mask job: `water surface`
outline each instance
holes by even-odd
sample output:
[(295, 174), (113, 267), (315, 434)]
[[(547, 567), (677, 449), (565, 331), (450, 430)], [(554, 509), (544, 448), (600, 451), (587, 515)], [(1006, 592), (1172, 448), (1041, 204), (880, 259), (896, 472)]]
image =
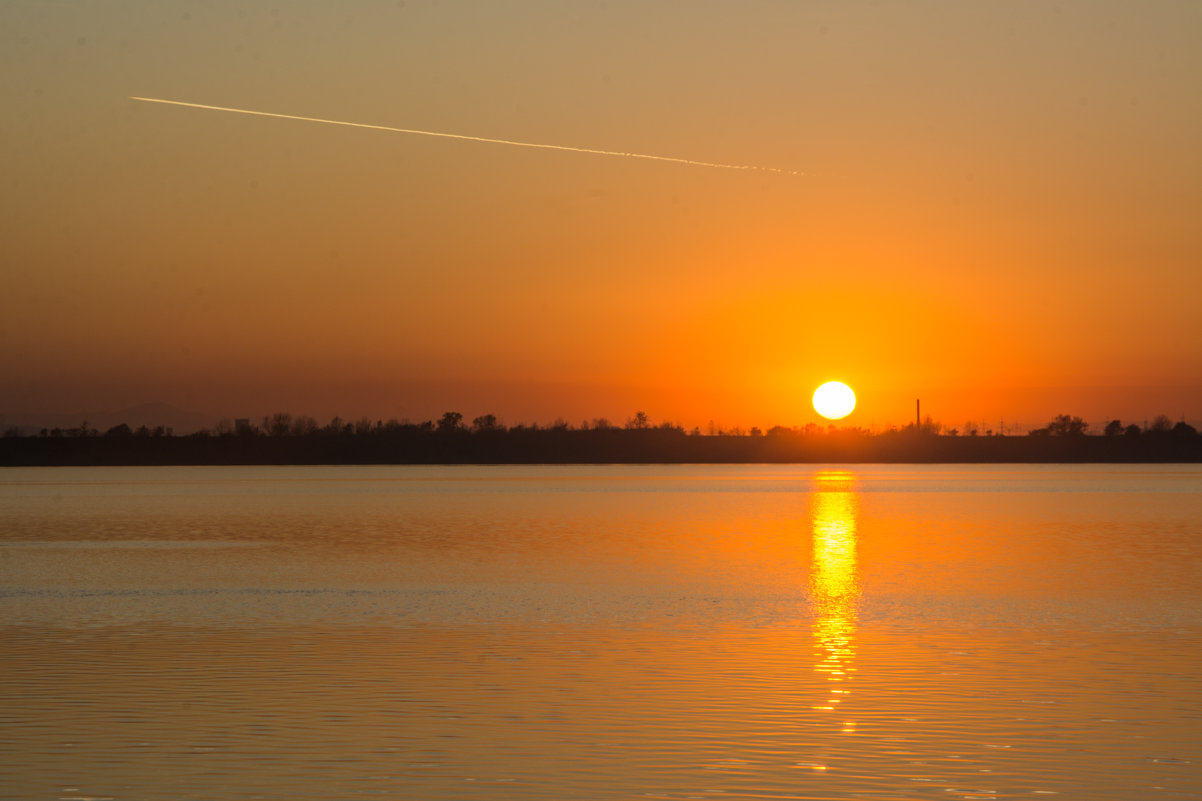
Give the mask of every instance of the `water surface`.
[(545, 798), (1200, 798), (1202, 789), (1202, 470), (1195, 466), (855, 466), (602, 466), (594, 467), (370, 467), (6, 469), (0, 477), (0, 799), (393, 798), (450, 799)]

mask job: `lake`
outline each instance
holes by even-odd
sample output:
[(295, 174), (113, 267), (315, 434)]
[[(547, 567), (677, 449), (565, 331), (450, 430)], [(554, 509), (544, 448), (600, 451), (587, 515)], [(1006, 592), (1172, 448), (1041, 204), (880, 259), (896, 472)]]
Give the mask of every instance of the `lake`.
[(1202, 799), (1202, 466), (687, 466), (48, 468), (0, 470), (0, 798), (7, 799), (918, 799)]

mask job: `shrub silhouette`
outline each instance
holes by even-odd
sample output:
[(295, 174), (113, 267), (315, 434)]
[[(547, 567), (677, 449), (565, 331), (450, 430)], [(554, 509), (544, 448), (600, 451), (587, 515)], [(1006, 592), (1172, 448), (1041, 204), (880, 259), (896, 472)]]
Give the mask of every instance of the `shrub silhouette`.
[(1080, 417), (1062, 414), (1056, 416), (1047, 427), (1048, 433), (1053, 436), (1079, 436), (1084, 435), (1089, 425)]

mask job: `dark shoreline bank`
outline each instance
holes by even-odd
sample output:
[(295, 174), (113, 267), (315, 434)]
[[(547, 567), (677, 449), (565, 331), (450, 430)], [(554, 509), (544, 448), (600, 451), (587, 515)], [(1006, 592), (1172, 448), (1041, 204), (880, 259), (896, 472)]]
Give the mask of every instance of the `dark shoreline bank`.
[(762, 436), (696, 436), (674, 429), (614, 429), (592, 430), (527, 429), (489, 432), (440, 432), (423, 430), (361, 434), (184, 436), (11, 437), (0, 439), (0, 466), (438, 464), (903, 463), (1202, 463), (1202, 435), (1183, 436), (1166, 433), (1137, 436), (1007, 436), (955, 437), (896, 432), (875, 435), (847, 432), (813, 434), (787, 433)]

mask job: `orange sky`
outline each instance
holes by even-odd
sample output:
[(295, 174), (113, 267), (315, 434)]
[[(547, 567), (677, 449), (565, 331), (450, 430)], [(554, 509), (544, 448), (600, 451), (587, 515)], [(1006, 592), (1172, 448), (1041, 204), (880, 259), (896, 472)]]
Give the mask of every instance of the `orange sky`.
[[(1202, 422), (1202, 5), (1186, 3), (718, 3), (714, 2), (281, 4), (176, 1), (62, 5), (17, 0), (0, 6), (0, 169), (6, 188), (0, 195), (0, 414), (112, 409), (157, 400), (218, 416), (257, 416), (280, 408), (316, 416), (432, 418), (447, 409), (500, 415), (506, 422), (627, 418), (637, 409), (690, 426), (800, 425), (816, 419), (808, 397), (820, 382), (837, 377), (856, 388), (861, 401), (849, 424), (881, 426), (910, 421), (916, 396), (944, 423), (1041, 424), (1058, 412), (1136, 420), (1162, 413)], [(130, 94), (408, 128), (801, 170), (796, 177), (446, 140), (132, 102)]]

